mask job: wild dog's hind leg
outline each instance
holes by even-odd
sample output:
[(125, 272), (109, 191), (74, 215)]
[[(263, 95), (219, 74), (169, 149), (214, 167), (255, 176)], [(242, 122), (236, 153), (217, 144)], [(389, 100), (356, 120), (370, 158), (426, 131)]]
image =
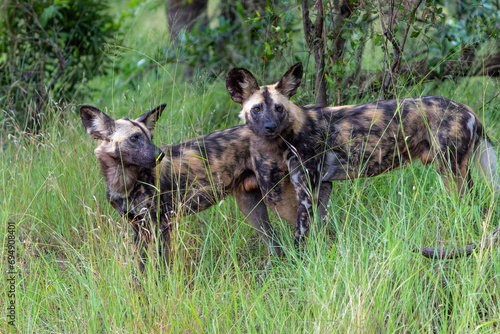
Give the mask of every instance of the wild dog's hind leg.
[(439, 150), (437, 153), (437, 170), (441, 175), (445, 187), (449, 193), (453, 191), (457, 192), (461, 196), (471, 190), (473, 186), (469, 165), (475, 146), (473, 140), (467, 136), (464, 138), (452, 138), (448, 137), (448, 133), (438, 135), (439, 141)]
[(239, 210), (244, 214), (254, 228), (255, 228), (266, 244), (270, 255), (275, 255), (279, 257), (283, 256), (283, 251), (270, 224), (270, 222), (267, 208), (262, 199), (262, 195), (259, 187), (248, 191), (239, 191), (234, 194)]
[(320, 220), (320, 227), (326, 230), (328, 224), (326, 220), (327, 216), (328, 204), (332, 189), (332, 183), (330, 182), (322, 182), (319, 189), (318, 200), (319, 205), (318, 206), (318, 216)]

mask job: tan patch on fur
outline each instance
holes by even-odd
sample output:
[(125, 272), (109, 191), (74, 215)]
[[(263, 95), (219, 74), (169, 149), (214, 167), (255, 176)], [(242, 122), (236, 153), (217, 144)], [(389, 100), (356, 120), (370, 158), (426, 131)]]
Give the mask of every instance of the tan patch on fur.
[[(141, 128), (135, 125), (129, 121), (128, 120), (118, 119), (119, 120), (115, 121), (116, 130), (113, 134), (111, 138), (111, 140), (118, 143), (126, 138), (127, 138), (134, 133), (138, 132), (142, 133), (143, 131)], [(150, 139), (150, 133), (146, 130), (145, 132), (148, 136)]]
[(246, 117), (250, 112), (251, 108), (257, 104), (261, 103), (263, 101), (262, 90), (258, 90), (247, 100), (246, 100), (242, 106), (243, 107), (239, 115), (240, 118), (244, 121), (246, 121)]
[(296, 132), (300, 131), (305, 122), (306, 117), (303, 113), (302, 108), (298, 106), (280, 93), (276, 90), (275, 85), (271, 86), (267, 86), (271, 97), (278, 103), (282, 104), (287, 112), (288, 112), (288, 116), (289, 120), (292, 125), (292, 129)]
[(366, 125), (369, 126), (374, 124), (378, 122), (382, 122), (383, 118), (383, 115), (380, 109), (375, 109), (375, 108), (366, 111), (365, 116), (369, 122), (371, 123)]
[(110, 191), (115, 195), (124, 196), (134, 186), (138, 171), (135, 168), (128, 166), (124, 175), (125, 167), (117, 164), (114, 158), (120, 154), (115, 151), (115, 144), (112, 142), (104, 142), (94, 150), (95, 153), (101, 165), (101, 168), (107, 181)]

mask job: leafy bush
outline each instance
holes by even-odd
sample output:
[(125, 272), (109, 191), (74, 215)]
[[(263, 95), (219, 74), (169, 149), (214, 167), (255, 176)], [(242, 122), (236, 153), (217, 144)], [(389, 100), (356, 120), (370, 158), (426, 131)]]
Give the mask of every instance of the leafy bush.
[(4, 19), (0, 24), (0, 106), (7, 114), (2, 115), (2, 120), (12, 118), (25, 124), (30, 129), (35, 131), (41, 125), (49, 98), (59, 103), (82, 92), (82, 82), (106, 71), (107, 60), (101, 50), (106, 42), (110, 41), (118, 27), (118, 23), (114, 23), (112, 16), (107, 13), (108, 6), (100, 0), (59, 0), (53, 1), (35, 0), (29, 1), (7, 0), (0, 10)]
[(293, 34), (296, 21), (292, 14), (294, 7), (285, 1), (277, 1), (251, 6), (249, 1), (245, 6), (240, 2), (221, 4), (226, 9), (221, 14), (212, 19), (213, 27), (208, 27), (202, 24), (195, 25), (192, 31), (184, 31), (175, 42), (174, 46), (167, 51), (166, 56), (168, 62), (183, 62), (195, 67), (202, 67), (207, 70), (224, 71), (235, 66), (253, 69), (261, 68), (262, 64), (265, 69), (275, 60), (281, 60), (286, 51), (291, 52)]

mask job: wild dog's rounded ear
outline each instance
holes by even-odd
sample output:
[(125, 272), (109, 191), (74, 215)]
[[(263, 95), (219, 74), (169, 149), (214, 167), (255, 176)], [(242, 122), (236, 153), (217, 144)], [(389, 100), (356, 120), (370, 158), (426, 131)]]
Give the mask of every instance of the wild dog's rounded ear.
[(159, 106), (148, 112), (143, 114), (136, 119), (136, 121), (145, 124), (146, 128), (150, 131), (153, 131), (156, 123), (161, 116), (162, 113), (166, 106), (166, 104), (163, 104)]
[(88, 133), (96, 139), (105, 140), (115, 131), (115, 121), (110, 117), (98, 109), (91, 106), (85, 105), (80, 107), (80, 113), (82, 122)]
[(275, 87), (281, 94), (289, 98), (296, 94), (297, 90), (300, 85), (303, 74), (303, 67), (301, 62), (298, 62), (290, 67), (286, 73), (283, 76), (277, 83)]
[(226, 81), (226, 86), (229, 93), (233, 101), (242, 104), (256, 91), (260, 88), (257, 81), (250, 71), (243, 68), (235, 68), (230, 70), (227, 76)]

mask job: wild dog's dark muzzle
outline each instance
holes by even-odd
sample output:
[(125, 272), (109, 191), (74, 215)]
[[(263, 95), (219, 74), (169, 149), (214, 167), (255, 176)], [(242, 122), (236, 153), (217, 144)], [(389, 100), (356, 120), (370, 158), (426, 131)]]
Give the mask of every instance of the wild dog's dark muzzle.
[(270, 121), (266, 121), (264, 125), (265, 129), (267, 133), (271, 134), (275, 133), (276, 130), (278, 126), (276, 122)]

